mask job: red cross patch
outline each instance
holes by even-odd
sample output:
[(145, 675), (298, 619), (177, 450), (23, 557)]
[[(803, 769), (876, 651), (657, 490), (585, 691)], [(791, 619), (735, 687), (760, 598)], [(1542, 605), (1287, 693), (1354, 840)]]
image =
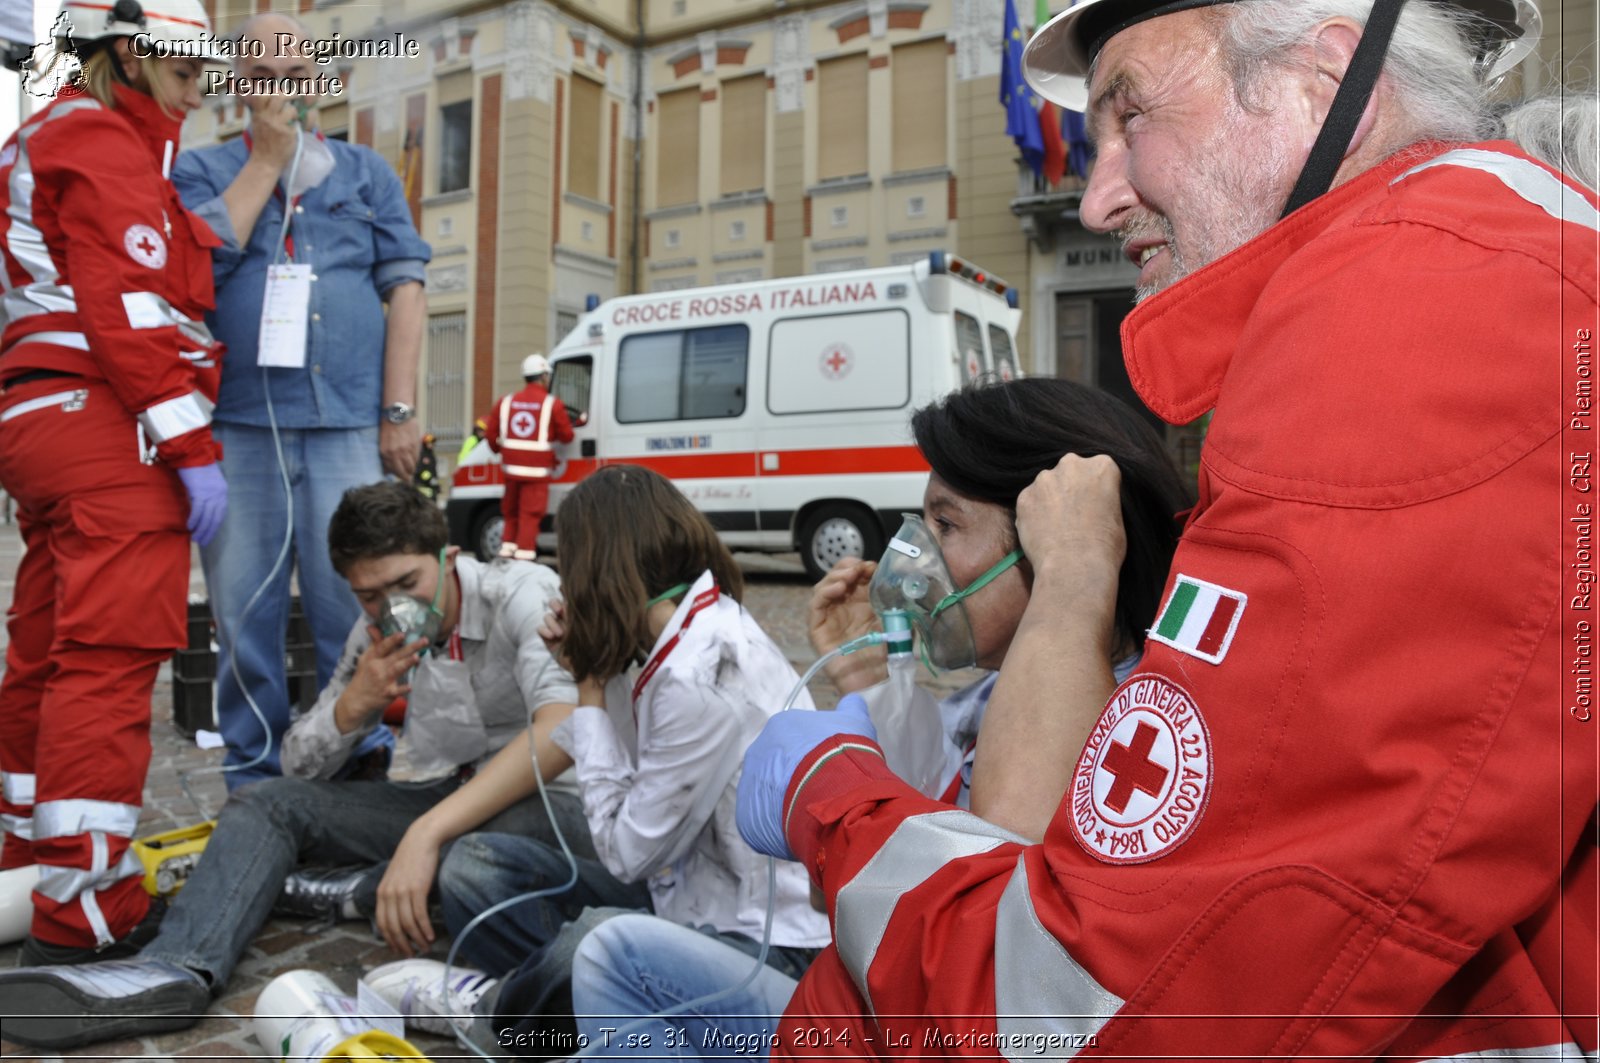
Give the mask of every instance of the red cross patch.
[(510, 423), (511, 433), (518, 438), (532, 438), (534, 434), (536, 423), (532, 414), (524, 410), (519, 410), (511, 416)]
[(167, 262), (167, 246), (161, 234), (151, 226), (140, 224), (133, 224), (124, 233), (124, 247), (129, 256), (142, 265), (152, 269), (161, 269)]
[(1202, 818), (1211, 789), (1213, 770), (1209, 731), (1191, 694), (1165, 675), (1135, 674), (1116, 689), (1092, 731), (1074, 771), (1070, 798), (1073, 835), (1090, 854), (1107, 863), (1142, 863), (1167, 854), (1188, 838)]
[(850, 373), (854, 363), (854, 355), (850, 348), (842, 343), (831, 343), (823, 350), (820, 362), (820, 369), (825, 378), (832, 380), (841, 380)]

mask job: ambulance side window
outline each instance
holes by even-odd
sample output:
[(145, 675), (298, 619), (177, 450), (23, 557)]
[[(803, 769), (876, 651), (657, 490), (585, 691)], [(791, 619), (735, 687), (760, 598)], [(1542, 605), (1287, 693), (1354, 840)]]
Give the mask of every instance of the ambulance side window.
[(977, 320), (966, 313), (954, 311), (954, 320), (956, 335), (956, 354), (960, 367), (960, 381), (967, 385), (984, 374), (984, 343), (982, 330)]
[(553, 365), (551, 389), (567, 408), (572, 417), (576, 418), (590, 411), (593, 361), (589, 355), (560, 360)]
[(995, 371), (1001, 381), (1009, 381), (1017, 377), (1016, 359), (1010, 336), (1004, 328), (992, 323), (988, 325), (988, 330)]
[(742, 415), (746, 404), (749, 338), (747, 325), (726, 325), (705, 328), (633, 335), (622, 340), (619, 353), (617, 415), (620, 423), (687, 419), (730, 418)]

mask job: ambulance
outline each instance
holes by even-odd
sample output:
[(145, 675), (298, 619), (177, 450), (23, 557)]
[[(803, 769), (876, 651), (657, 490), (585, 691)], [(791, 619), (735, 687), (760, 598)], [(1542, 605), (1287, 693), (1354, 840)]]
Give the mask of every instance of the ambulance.
[[(558, 465), (538, 546), (556, 550), (552, 517), (567, 489), (604, 464), (646, 465), (668, 477), (707, 515), (731, 550), (797, 553), (814, 579), (843, 556), (878, 557), (906, 511), (919, 511), (928, 468), (910, 439), (911, 412), (970, 381), (1018, 376), (1015, 336), (1020, 319), (1016, 290), (962, 258), (936, 251), (923, 261), (891, 267), (591, 300), (590, 308), (550, 354), (553, 390), (573, 414), (575, 440), (557, 448)], [(498, 457), (480, 443), (454, 473), (446, 507), (453, 541), (487, 559), (499, 550), (503, 480)]]

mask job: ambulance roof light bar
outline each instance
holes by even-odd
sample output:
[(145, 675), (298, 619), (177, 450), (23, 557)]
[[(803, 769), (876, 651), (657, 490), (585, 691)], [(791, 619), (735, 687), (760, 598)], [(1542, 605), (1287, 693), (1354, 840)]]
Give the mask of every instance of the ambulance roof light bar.
[(930, 271), (934, 274), (948, 273), (962, 278), (1003, 296), (1010, 307), (1014, 308), (1018, 306), (1017, 291), (1004, 281), (989, 274), (953, 255), (948, 255), (942, 251), (934, 251), (929, 254)]

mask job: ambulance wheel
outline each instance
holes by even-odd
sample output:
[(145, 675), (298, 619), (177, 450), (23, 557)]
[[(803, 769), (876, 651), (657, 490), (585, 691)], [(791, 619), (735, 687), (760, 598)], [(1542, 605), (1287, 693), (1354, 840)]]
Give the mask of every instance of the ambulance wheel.
[(799, 550), (802, 562), (809, 577), (818, 581), (840, 559), (851, 556), (876, 561), (884, 547), (882, 532), (873, 514), (863, 506), (849, 503), (827, 503), (814, 510), (802, 524), (798, 537)]
[(470, 541), (478, 559), (485, 562), (492, 561), (498, 554), (503, 540), (504, 522), (498, 503), (482, 507), (474, 519), (470, 536)]

